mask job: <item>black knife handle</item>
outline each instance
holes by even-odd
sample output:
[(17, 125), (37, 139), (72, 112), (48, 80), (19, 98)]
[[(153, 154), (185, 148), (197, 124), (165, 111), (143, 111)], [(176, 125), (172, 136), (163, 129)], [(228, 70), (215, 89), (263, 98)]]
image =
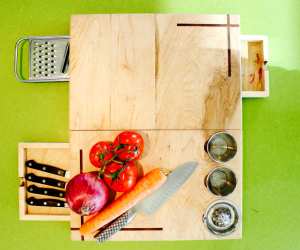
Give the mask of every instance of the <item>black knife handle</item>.
[(66, 197), (65, 196), (65, 192), (61, 190), (57, 189), (49, 188), (41, 188), (35, 185), (30, 185), (27, 189), (27, 191), (31, 193), (44, 195), (57, 197), (62, 198)]
[(55, 199), (37, 199), (33, 197), (30, 197), (26, 199), (26, 203), (29, 205), (34, 206), (54, 207), (67, 207), (67, 203), (66, 203), (63, 201)]
[(42, 184), (56, 187), (64, 189), (66, 184), (66, 182), (54, 179), (51, 178), (38, 176), (32, 173), (30, 173), (25, 175), (26, 180), (33, 182), (39, 183)]
[(39, 163), (33, 160), (27, 160), (25, 163), (26, 166), (30, 168), (35, 169), (49, 173), (57, 175), (64, 177), (66, 177), (67, 171), (63, 169), (61, 169), (57, 167), (49, 165)]

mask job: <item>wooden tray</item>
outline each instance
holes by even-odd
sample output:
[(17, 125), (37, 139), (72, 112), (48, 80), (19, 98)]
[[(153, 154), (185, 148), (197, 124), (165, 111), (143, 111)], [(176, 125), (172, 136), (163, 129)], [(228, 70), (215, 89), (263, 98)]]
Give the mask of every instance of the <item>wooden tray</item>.
[[(218, 238), (207, 231), (202, 221), (202, 215), (210, 203), (218, 199), (207, 191), (204, 186), (204, 177), (216, 164), (210, 161), (203, 149), (205, 141), (216, 131), (225, 130), (233, 134), (238, 143), (238, 155), (227, 164), (238, 176), (238, 185), (235, 191), (225, 198), (235, 203), (240, 213), (240, 223), (236, 231), (223, 239), (241, 238), (242, 226), (241, 222), (242, 196), (242, 143), (241, 106), (239, 17), (226, 15), (138, 14), (106, 14), (104, 15), (80, 15), (72, 16), (71, 24), (70, 65), (70, 127), (71, 171), (72, 175), (93, 169), (88, 160), (88, 153), (91, 146), (99, 140), (112, 140), (117, 133), (126, 129), (134, 129), (143, 134), (146, 142), (146, 152), (141, 161), (146, 172), (156, 166), (173, 168), (186, 161), (197, 160), (200, 164), (200, 168), (178, 193), (153, 216), (147, 217), (140, 215), (125, 229), (114, 236), (112, 240), (169, 240), (214, 239)], [(92, 237), (82, 237), (79, 233), (79, 227), (87, 218), (81, 217), (71, 212), (71, 234), (73, 240), (86, 240)]]
[[(26, 203), (26, 198), (30, 196), (37, 198), (46, 198), (41, 195), (32, 194), (27, 192), (27, 187), (32, 183), (26, 180), (25, 181), (25, 177), (26, 173), (33, 173), (41, 176), (54, 178), (66, 181), (66, 179), (62, 177), (42, 172), (38, 170), (27, 168), (26, 169), (25, 164), (26, 160), (33, 159), (38, 162), (56, 166), (58, 166), (63, 169), (68, 170), (70, 165), (69, 164), (70, 154), (69, 147), (69, 143), (19, 143), (18, 170), (18, 175), (20, 179), (19, 194), (19, 214), (20, 220), (24, 220), (59, 221), (66, 221), (70, 220), (70, 213), (68, 208), (48, 207), (28, 206)], [(47, 186), (40, 184), (36, 184), (35, 185), (40, 187)]]
[(242, 97), (269, 97), (269, 72), (267, 66), (269, 61), (268, 48), (268, 40), (266, 36), (256, 35), (241, 35), (241, 54), (242, 70), (241, 74), (242, 80)]

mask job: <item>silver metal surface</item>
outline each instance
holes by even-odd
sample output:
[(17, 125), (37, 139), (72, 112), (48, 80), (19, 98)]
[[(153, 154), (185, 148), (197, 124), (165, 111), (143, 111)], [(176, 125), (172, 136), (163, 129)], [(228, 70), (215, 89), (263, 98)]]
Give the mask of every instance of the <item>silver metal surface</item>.
[(102, 243), (109, 239), (110, 238), (116, 233), (131, 222), (135, 217), (137, 213), (132, 209), (130, 209), (116, 219), (108, 226), (103, 230), (96, 234), (94, 237), (98, 243)]
[[(17, 41), (15, 49), (15, 74), (17, 79), (22, 82), (48, 82), (67, 81), (69, 80), (69, 76), (67, 72), (61, 72), (62, 65), (64, 65), (66, 59), (65, 55), (67, 46), (69, 42), (69, 36), (32, 36), (28, 37), (22, 38)], [(19, 51), (25, 43), (29, 43), (29, 75), (28, 80), (24, 78), (21, 73), (21, 69), (22, 65), (20, 65)]]
[(226, 132), (218, 132), (214, 134), (213, 134), (206, 143), (205, 146), (205, 150), (208, 154), (210, 158), (214, 161), (219, 163), (223, 163), (228, 161), (232, 159), (236, 154), (237, 150), (237, 144), (233, 136)]
[(232, 203), (228, 201), (222, 200), (218, 200), (211, 204), (210, 204), (205, 213), (203, 217), (203, 221), (206, 225), (209, 231), (214, 234), (217, 235), (221, 236), (225, 236), (231, 233), (236, 229), (239, 219), (238, 210), (237, 212), (236, 206)]
[(226, 196), (233, 192), (234, 191), (236, 187), (237, 181), (236, 177), (233, 171), (228, 168), (222, 166), (214, 168), (210, 171), (205, 180), (205, 184), (209, 191), (218, 196)]
[(134, 209), (140, 211), (144, 213), (149, 214), (153, 213), (171, 197), (186, 181), (192, 174), (198, 165), (198, 162), (188, 162), (179, 166), (172, 171), (168, 176), (166, 181), (159, 189), (139, 203)]

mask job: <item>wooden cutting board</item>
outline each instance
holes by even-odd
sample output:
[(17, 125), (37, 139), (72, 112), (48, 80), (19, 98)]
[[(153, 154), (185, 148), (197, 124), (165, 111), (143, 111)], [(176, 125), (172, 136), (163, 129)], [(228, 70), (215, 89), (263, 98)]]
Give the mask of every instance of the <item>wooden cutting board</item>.
[[(139, 14), (105, 14), (101, 15), (80, 15), (72, 16), (71, 24), (70, 83), (70, 126), (71, 168), (73, 175), (93, 169), (88, 159), (89, 148), (99, 140), (112, 140), (121, 131), (127, 129), (138, 130), (145, 138), (146, 151), (141, 161), (145, 172), (154, 167), (167, 167), (171, 169), (184, 162), (194, 160), (199, 162), (200, 166), (190, 179), (156, 214), (147, 217), (140, 215), (125, 229), (114, 236), (112, 240), (168, 240), (213, 239), (218, 238), (208, 232), (202, 221), (202, 216), (209, 204), (219, 198), (207, 192), (204, 183), (204, 178), (211, 169), (219, 164), (210, 161), (203, 148), (205, 142), (214, 132), (225, 130), (232, 134), (238, 142), (238, 152), (235, 158), (226, 164), (236, 173), (238, 181), (236, 190), (226, 198), (236, 204), (241, 216), (242, 206), (242, 143), (239, 35), (239, 17), (227, 15)], [(80, 236), (79, 227), (87, 218), (71, 213), (71, 234), (73, 240), (85, 240), (93, 238)], [(241, 219), (236, 231), (230, 235), (222, 238), (241, 238)]]

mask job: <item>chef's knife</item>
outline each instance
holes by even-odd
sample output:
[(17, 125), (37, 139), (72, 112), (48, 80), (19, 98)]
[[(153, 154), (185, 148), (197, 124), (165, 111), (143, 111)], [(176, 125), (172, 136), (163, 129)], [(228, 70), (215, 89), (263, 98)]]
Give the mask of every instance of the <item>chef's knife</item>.
[(55, 197), (64, 198), (65, 196), (65, 192), (61, 190), (52, 188), (42, 188), (35, 185), (30, 185), (27, 189), (28, 192), (36, 194), (51, 196)]
[(26, 166), (30, 168), (38, 170), (49, 173), (56, 175), (57, 175), (64, 177), (69, 178), (69, 171), (53, 166), (40, 163), (37, 162), (33, 160), (27, 160), (25, 163)]
[(179, 166), (169, 174), (165, 183), (155, 192), (149, 196), (132, 208), (123, 214), (114, 221), (106, 228), (95, 235), (95, 239), (100, 243), (105, 241), (108, 239), (131, 221), (132, 221), (138, 212), (142, 212), (146, 214), (152, 214), (170, 198), (185, 182), (191, 175), (199, 164), (196, 162), (188, 162)]
[(65, 188), (66, 182), (54, 179), (51, 178), (38, 176), (32, 173), (30, 173), (25, 175), (25, 179), (29, 181), (46, 185), (51, 186), (52, 186), (60, 188)]
[(26, 203), (29, 205), (34, 206), (54, 207), (68, 207), (66, 202), (60, 200), (54, 199), (39, 199), (32, 197), (30, 197), (26, 199)]

